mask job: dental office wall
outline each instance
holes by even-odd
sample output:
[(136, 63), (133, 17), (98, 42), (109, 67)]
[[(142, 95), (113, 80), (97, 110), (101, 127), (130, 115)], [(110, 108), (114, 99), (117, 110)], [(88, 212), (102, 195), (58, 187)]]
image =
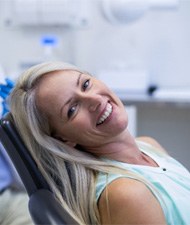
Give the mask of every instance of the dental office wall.
[[(88, 6), (89, 14), (87, 24), (84, 28), (75, 28), (68, 26), (41, 26), (25, 27), (17, 25), (12, 25), (10, 21), (6, 18), (8, 12), (10, 12), (10, 6), (7, 2), (12, 0), (0, 0), (0, 63), (4, 69), (6, 76), (14, 78), (28, 65), (43, 60), (44, 50), (40, 43), (41, 36), (45, 34), (52, 34), (58, 36), (58, 44), (54, 50), (54, 54), (57, 59), (71, 62), (97, 75), (103, 70), (117, 69), (130, 68), (136, 68), (140, 70), (146, 71), (150, 84), (155, 84), (159, 87), (164, 88), (190, 88), (190, 1), (188, 0), (181, 0), (178, 8), (171, 10), (150, 10), (140, 19), (124, 25), (114, 25), (108, 22), (104, 17), (101, 8), (101, 0), (88, 0)], [(176, 157), (190, 169), (190, 162), (189, 164), (190, 152), (189, 142), (190, 136), (190, 107), (187, 105), (180, 106), (176, 105), (171, 107), (166, 104), (149, 104), (137, 106), (137, 135), (147, 135), (155, 138), (168, 150), (170, 154)], [(126, 79), (126, 83), (131, 81)]]

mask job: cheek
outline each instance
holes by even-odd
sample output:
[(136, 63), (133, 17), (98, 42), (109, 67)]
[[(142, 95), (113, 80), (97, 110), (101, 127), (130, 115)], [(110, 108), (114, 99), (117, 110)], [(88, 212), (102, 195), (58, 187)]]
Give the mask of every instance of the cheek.
[(80, 119), (82, 118), (77, 118), (72, 121), (72, 122), (65, 126), (64, 127), (62, 130), (62, 134), (68, 139), (72, 140), (73, 141), (77, 141), (79, 139), (83, 139), (85, 135), (86, 131), (90, 130), (89, 129), (90, 123), (89, 125), (89, 120), (85, 119), (86, 118)]
[[(76, 130), (80, 132), (81, 129), (81, 131), (84, 130), (89, 129), (89, 128), (91, 125), (90, 119), (90, 115), (89, 115), (83, 111), (79, 112), (78, 114), (70, 124), (71, 127)], [(79, 132), (78, 134), (80, 134)]]

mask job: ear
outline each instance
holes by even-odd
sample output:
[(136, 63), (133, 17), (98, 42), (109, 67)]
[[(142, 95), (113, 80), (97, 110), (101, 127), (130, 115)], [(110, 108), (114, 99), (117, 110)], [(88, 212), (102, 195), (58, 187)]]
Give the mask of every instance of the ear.
[(71, 147), (75, 147), (77, 144), (73, 142), (66, 140), (62, 137), (61, 137), (58, 135), (54, 135), (55, 138), (63, 142), (69, 146)]

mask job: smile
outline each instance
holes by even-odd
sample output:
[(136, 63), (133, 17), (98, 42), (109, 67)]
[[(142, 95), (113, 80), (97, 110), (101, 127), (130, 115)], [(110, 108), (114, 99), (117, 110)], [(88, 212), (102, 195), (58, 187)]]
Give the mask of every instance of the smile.
[(111, 115), (113, 108), (111, 104), (109, 103), (108, 103), (104, 112), (101, 116), (97, 123), (97, 125), (99, 125), (103, 123), (104, 123), (105, 120)]

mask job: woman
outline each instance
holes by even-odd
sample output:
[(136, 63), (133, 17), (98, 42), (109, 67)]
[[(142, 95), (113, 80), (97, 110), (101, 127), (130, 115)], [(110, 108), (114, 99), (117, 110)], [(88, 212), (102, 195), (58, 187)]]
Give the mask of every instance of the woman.
[(188, 212), (190, 211), (190, 174), (185, 168), (167, 154), (163, 148), (153, 139), (144, 137), (135, 140), (130, 134), (127, 128), (128, 124), (128, 119), (126, 111), (122, 103), (117, 96), (102, 83), (87, 73), (72, 65), (60, 62), (49, 62), (32, 67), (19, 78), (10, 98), (11, 112), (23, 139), (59, 201), (76, 220), (81, 224), (190, 224)]

